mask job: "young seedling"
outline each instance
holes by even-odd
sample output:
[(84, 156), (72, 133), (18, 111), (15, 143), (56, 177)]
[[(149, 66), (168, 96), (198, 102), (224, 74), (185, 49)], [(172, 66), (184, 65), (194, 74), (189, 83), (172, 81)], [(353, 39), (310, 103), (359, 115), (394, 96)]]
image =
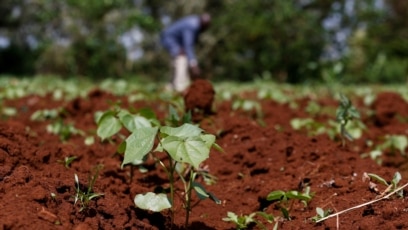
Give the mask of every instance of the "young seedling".
[(233, 110), (237, 110), (239, 109), (246, 112), (251, 112), (255, 111), (256, 115), (256, 117), (255, 117), (257, 121), (261, 126), (265, 126), (265, 123), (263, 119), (263, 113), (261, 104), (257, 101), (246, 99), (237, 99), (233, 101), (232, 108)]
[(310, 192), (310, 188), (308, 185), (303, 193), (295, 190), (288, 191), (286, 192), (281, 190), (277, 190), (272, 192), (268, 194), (266, 199), (269, 201), (278, 201), (278, 206), (280, 209), (285, 219), (289, 220), (291, 219), (290, 215), (290, 211), (292, 208), (295, 200), (302, 202), (306, 207), (308, 202), (312, 199), (312, 195)]
[[(273, 223), (275, 220), (274, 216), (266, 213), (264, 212), (254, 212), (248, 215), (241, 215), (239, 216), (233, 212), (227, 212), (227, 217), (223, 218), (222, 220), (227, 222), (231, 222), (235, 224), (236, 228), (237, 229), (241, 230), (242, 229), (247, 229), (251, 224), (255, 224), (262, 229), (267, 229), (265, 225), (253, 217), (257, 215), (262, 217), (265, 218), (268, 223)], [(277, 230), (278, 224), (278, 222), (276, 222), (273, 228), (273, 230)]]
[(49, 124), (48, 124), (46, 128), (48, 132), (59, 136), (61, 141), (65, 141), (69, 139), (72, 135), (78, 135), (76, 134), (83, 136), (85, 135), (84, 131), (77, 129), (73, 124), (65, 123), (63, 117), (63, 115), (67, 112), (62, 108), (58, 108), (56, 109), (50, 109), (38, 110), (33, 113), (30, 118), (31, 120), (36, 121), (44, 121), (48, 120), (53, 121)]
[[(200, 199), (210, 198), (217, 203), (221, 202), (211, 193), (206, 191), (200, 184), (195, 181), (196, 177), (203, 172), (200, 166), (201, 163), (209, 157), (210, 149), (213, 147), (221, 149), (215, 142), (215, 136), (211, 134), (204, 134), (202, 129), (194, 125), (186, 123), (178, 127), (162, 126), (154, 119), (148, 119), (139, 115), (134, 115), (122, 110), (115, 112), (109, 111), (101, 116), (98, 120), (98, 135), (103, 139), (109, 138), (120, 130), (123, 126), (131, 133), (119, 147), (118, 151), (124, 153), (124, 158), (122, 163), (122, 167), (128, 164), (143, 163), (146, 157), (150, 154), (157, 163), (162, 166), (168, 176), (170, 189), (169, 200), (164, 199), (165, 195), (152, 193), (144, 194), (137, 194), (134, 201), (137, 207), (157, 212), (169, 208), (171, 209), (171, 222), (174, 223), (174, 209), (175, 185), (176, 179), (180, 179), (184, 186), (184, 194), (183, 205), (186, 210), (185, 225), (187, 229), (189, 222), (189, 216), (193, 206), (191, 203), (192, 199), (192, 191), (194, 190)], [(167, 156), (167, 161), (164, 161), (155, 155), (155, 152), (164, 152)], [(157, 139), (158, 141), (155, 149), (154, 147)], [(150, 202), (153, 198), (154, 202)]]
[(407, 155), (406, 154), (405, 150), (408, 146), (408, 137), (404, 135), (387, 135), (385, 136), (385, 140), (380, 146), (379, 144), (378, 149), (382, 150), (389, 149), (394, 155), (394, 153), (399, 151), (399, 153), (403, 156)]
[[(141, 128), (126, 139), (126, 147), (124, 160), (122, 165), (138, 160), (142, 160), (146, 154), (153, 150), (153, 142), (157, 137), (159, 140), (159, 144), (154, 151), (163, 152), (167, 154), (170, 163), (167, 165), (157, 157), (153, 156), (159, 164), (163, 166), (168, 176), (170, 184), (170, 204), (174, 203), (175, 174), (177, 174), (179, 179), (183, 182), (185, 195), (183, 201), (186, 212), (185, 225), (187, 228), (189, 221), (189, 216), (192, 209), (191, 200), (192, 191), (195, 191), (200, 199), (210, 198), (217, 203), (221, 203), (213, 194), (206, 191), (199, 183), (195, 182), (200, 166), (201, 162), (208, 158), (210, 149), (214, 144), (215, 136), (208, 134), (202, 134), (202, 130), (196, 126), (189, 124), (185, 124), (181, 126), (174, 128), (166, 126), (159, 127)], [(183, 170), (178, 169), (178, 164), (188, 164)], [(135, 198), (135, 205), (143, 209), (143, 205), (140, 205)], [(173, 205), (171, 206), (172, 215), (174, 214)]]
[[(370, 181), (370, 189), (376, 192), (377, 193), (379, 193), (379, 197), (382, 197), (387, 194), (393, 192), (398, 189), (398, 184), (402, 178), (400, 173), (396, 172), (393, 177), (393, 178), (390, 183), (378, 175), (371, 173), (364, 173), (363, 176), (363, 181)], [(373, 182), (377, 182), (387, 187), (386, 188), (382, 193), (379, 192), (375, 183)], [(399, 197), (403, 197), (403, 190), (400, 190), (396, 193)]]
[(186, 123), (191, 123), (192, 121), (192, 116), (191, 111), (184, 113), (184, 107), (180, 105), (179, 105), (176, 107), (172, 105), (170, 105), (169, 108), (169, 114), (167, 118), (166, 119), (166, 125), (174, 127)]
[(326, 217), (332, 213), (331, 209), (329, 209), (325, 210), (319, 207), (316, 207), (316, 213), (318, 214), (310, 219), (314, 222), (320, 221), (319, 220)]
[[(337, 212), (323, 217), (316, 221), (316, 223), (321, 222), (325, 220), (333, 217), (337, 217), (337, 223), (339, 223), (338, 218), (339, 220), (339, 215), (359, 208), (367, 206), (382, 200), (388, 199), (392, 196), (396, 194), (400, 196), (400, 197), (403, 196), (403, 189), (407, 187), (408, 187), (408, 183), (398, 187), (397, 186), (401, 178), (400, 173), (396, 172), (391, 183), (387, 188), (380, 196), (380, 197), (365, 203)], [(382, 178), (378, 176), (378, 175), (365, 173), (363, 176), (363, 180), (367, 180), (367, 179), (371, 180), (371, 178), (385, 185), (390, 184), (387, 182)], [(388, 189), (390, 186), (393, 190)]]
[(62, 164), (67, 168), (69, 168), (71, 163), (76, 159), (78, 158), (76, 156), (72, 156), (70, 157), (65, 157), (64, 160), (58, 160), (57, 162)]
[(90, 201), (104, 195), (105, 194), (99, 193), (97, 193), (93, 192), (93, 187), (98, 176), (99, 171), (102, 167), (103, 166), (99, 165), (95, 168), (95, 170), (94, 174), (89, 177), (91, 178), (88, 178), (88, 185), (85, 189), (81, 187), (77, 174), (74, 175), (75, 183), (75, 189), (76, 193), (74, 197), (74, 203), (75, 205), (78, 201), (80, 203), (81, 207), (78, 212), (81, 212), (86, 209), (88, 208), (89, 204)]
[(235, 224), (237, 230), (247, 229), (251, 223), (256, 223), (254, 217), (256, 214), (257, 213), (252, 213), (248, 215), (243, 215), (239, 216), (233, 212), (227, 212), (227, 217), (226, 217), (222, 219), (223, 221), (232, 222)]
[(364, 156), (362, 157), (369, 156), (374, 160), (380, 165), (382, 164), (382, 160), (381, 157), (383, 153), (383, 152), (388, 150), (391, 154), (396, 154), (398, 151), (402, 156), (406, 156), (406, 154), (405, 150), (408, 146), (408, 137), (404, 135), (385, 135), (383, 143), (380, 144), (374, 147), (374, 149), (367, 153), (361, 155)]
[(348, 122), (354, 119), (359, 119), (360, 115), (356, 108), (352, 105), (351, 101), (344, 95), (340, 93), (340, 104), (336, 112), (336, 119), (340, 124), (340, 132), (342, 140), (342, 146), (345, 147), (346, 141), (346, 139), (352, 142), (354, 138), (348, 133), (346, 129), (346, 124), (347, 126)]

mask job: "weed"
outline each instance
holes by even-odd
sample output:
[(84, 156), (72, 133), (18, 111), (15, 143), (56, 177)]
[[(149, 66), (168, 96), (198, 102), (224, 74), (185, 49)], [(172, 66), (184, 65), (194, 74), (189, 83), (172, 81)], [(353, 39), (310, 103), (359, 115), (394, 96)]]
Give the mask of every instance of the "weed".
[(100, 171), (103, 166), (99, 165), (95, 167), (95, 171), (88, 179), (88, 184), (87, 188), (83, 189), (79, 182), (79, 180), (77, 174), (74, 175), (75, 181), (75, 189), (76, 193), (74, 197), (74, 203), (75, 205), (78, 201), (80, 203), (81, 207), (78, 212), (84, 211), (83, 210), (87, 209), (90, 201), (104, 195), (105, 194), (99, 193), (97, 193), (93, 192), (93, 187), (98, 176), (99, 171)]
[(72, 156), (70, 157), (65, 157), (64, 160), (58, 160), (57, 162), (62, 164), (67, 168), (69, 168), (71, 163), (76, 159), (78, 158), (76, 156)]

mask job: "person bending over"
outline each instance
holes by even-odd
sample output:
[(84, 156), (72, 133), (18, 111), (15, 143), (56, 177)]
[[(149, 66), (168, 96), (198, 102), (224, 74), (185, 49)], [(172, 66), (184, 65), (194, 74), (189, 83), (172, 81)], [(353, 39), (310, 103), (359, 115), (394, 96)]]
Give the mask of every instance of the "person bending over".
[(200, 15), (190, 15), (182, 18), (176, 21), (167, 27), (161, 32), (160, 39), (163, 46), (169, 53), (172, 59), (172, 70), (171, 87), (178, 92), (183, 92), (189, 86), (192, 78), (200, 78), (200, 68), (194, 51), (194, 47), (201, 33), (209, 27), (211, 21), (211, 17), (207, 12)]

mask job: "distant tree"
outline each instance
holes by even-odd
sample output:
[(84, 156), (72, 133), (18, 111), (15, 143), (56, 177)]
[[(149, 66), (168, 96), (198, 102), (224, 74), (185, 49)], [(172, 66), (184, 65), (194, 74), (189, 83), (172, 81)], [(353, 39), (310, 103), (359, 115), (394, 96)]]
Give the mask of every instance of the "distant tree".
[(397, 82), (404, 82), (408, 80), (408, 61), (406, 58), (408, 55), (408, 23), (406, 19), (408, 15), (408, 1), (387, 0), (383, 1), (384, 7), (378, 7), (378, 1), (368, 0), (356, 1), (355, 9), (356, 15), (356, 24), (354, 32), (350, 39), (350, 54), (346, 57), (347, 69), (346, 81), (353, 82), (382, 82), (386, 83)]
[(310, 68), (311, 64), (318, 62), (325, 44), (323, 30), (321, 23), (323, 17), (318, 10), (313, 7), (308, 8), (293, 0), (279, 0), (275, 1), (255, 0), (253, 1), (228, 1), (223, 12), (215, 17), (212, 31), (215, 35), (213, 49), (210, 56), (215, 75), (220, 75), (230, 79), (241, 80), (251, 80), (256, 75), (260, 75), (264, 72), (270, 72), (275, 79), (283, 81), (296, 82), (303, 81), (306, 77), (315, 75), (316, 69)]

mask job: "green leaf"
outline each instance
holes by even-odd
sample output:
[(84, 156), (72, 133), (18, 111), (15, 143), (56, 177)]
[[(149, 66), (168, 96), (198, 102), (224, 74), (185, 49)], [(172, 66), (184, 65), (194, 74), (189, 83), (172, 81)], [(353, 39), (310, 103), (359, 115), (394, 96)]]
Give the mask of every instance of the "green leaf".
[(200, 137), (196, 136), (185, 138), (174, 136), (169, 136), (162, 139), (162, 144), (163, 148), (167, 151), (174, 160), (181, 162), (192, 164), (195, 168), (199, 168), (200, 163), (207, 159), (209, 156), (210, 149), (208, 148), (206, 144)]
[(202, 200), (207, 199), (205, 198), (210, 198), (212, 200), (217, 204), (221, 204), (221, 200), (220, 200), (213, 194), (207, 191), (206, 190), (201, 184), (196, 182), (192, 182), (192, 185), (194, 189), (195, 190), (198, 197)]
[(203, 131), (202, 129), (196, 126), (191, 124), (186, 123), (182, 125), (182, 126), (174, 128), (175, 127), (164, 126), (160, 128), (160, 132), (169, 136), (174, 136), (184, 138), (196, 136), (200, 135)]
[(306, 201), (310, 201), (312, 197), (309, 195), (305, 193), (303, 193), (293, 190), (294, 191), (290, 191), (286, 193), (287, 198), (292, 199), (297, 199)]
[(396, 172), (393, 177), (392, 181), (391, 182), (393, 185), (395, 189), (402, 178), (401, 174), (398, 172)]
[(206, 191), (204, 187), (200, 184), (196, 182), (192, 182), (192, 185), (194, 189), (196, 192), (196, 193), (200, 200), (205, 200), (203, 199), (209, 198), (208, 192)]
[(97, 135), (103, 140), (112, 136), (119, 132), (122, 127), (122, 126), (118, 118), (116, 118), (114, 112), (109, 111), (102, 115), (103, 116), (99, 119), (97, 131)]
[(123, 161), (121, 167), (122, 167), (126, 164), (136, 162), (143, 159), (152, 149), (154, 144), (154, 141), (158, 131), (158, 127), (144, 127), (138, 129), (129, 136), (126, 140), (126, 148)]
[(152, 193), (153, 192), (149, 192), (144, 195), (143, 194), (139, 194), (135, 196), (134, 201), (135, 205), (140, 208), (145, 210), (149, 210), (155, 212), (159, 212), (165, 209), (171, 208), (171, 204), (168, 199), (166, 195), (162, 193), (158, 194)]
[(120, 118), (121, 121), (126, 128), (128, 130), (131, 132), (135, 132), (138, 128), (147, 127), (152, 127), (152, 126), (149, 120), (144, 117), (137, 115), (130, 114), (126, 114)]
[(205, 142), (206, 146), (210, 149), (212, 147), (215, 142), (216, 138), (214, 135), (210, 134), (202, 134), (201, 136), (200, 134), (201, 139)]
[(282, 207), (281, 210), (282, 213), (285, 219), (290, 220), (291, 220), (288, 209)]
[(126, 141), (124, 141), (118, 146), (117, 151), (118, 153), (123, 154), (126, 150)]
[(156, 115), (154, 111), (150, 108), (141, 108), (143, 109), (139, 109), (137, 113), (141, 115), (140, 116), (144, 117), (148, 119), (156, 119)]
[(268, 214), (264, 212), (258, 212), (256, 213), (266, 219), (269, 223), (272, 223), (275, 219), (275, 218), (272, 214)]
[(386, 186), (389, 186), (388, 182), (386, 180), (379, 176), (375, 174), (369, 173), (366, 174), (371, 178), (371, 179), (381, 183), (382, 184)]
[(395, 146), (395, 148), (399, 150), (402, 155), (405, 155), (405, 149), (407, 148), (408, 144), (408, 140), (407, 136), (403, 135), (395, 135), (391, 137), (392, 139), (393, 146)]
[(238, 223), (238, 217), (235, 213), (228, 211), (227, 213), (227, 217), (222, 218), (223, 221), (227, 221), (227, 222), (231, 221), (235, 223)]
[(269, 201), (277, 200), (281, 200), (284, 196), (285, 198), (285, 194), (287, 194), (283, 191), (281, 190), (277, 190), (275, 191), (274, 191), (268, 194), (266, 199)]
[(323, 209), (319, 207), (316, 207), (316, 212), (319, 217), (325, 217), (325, 213)]

